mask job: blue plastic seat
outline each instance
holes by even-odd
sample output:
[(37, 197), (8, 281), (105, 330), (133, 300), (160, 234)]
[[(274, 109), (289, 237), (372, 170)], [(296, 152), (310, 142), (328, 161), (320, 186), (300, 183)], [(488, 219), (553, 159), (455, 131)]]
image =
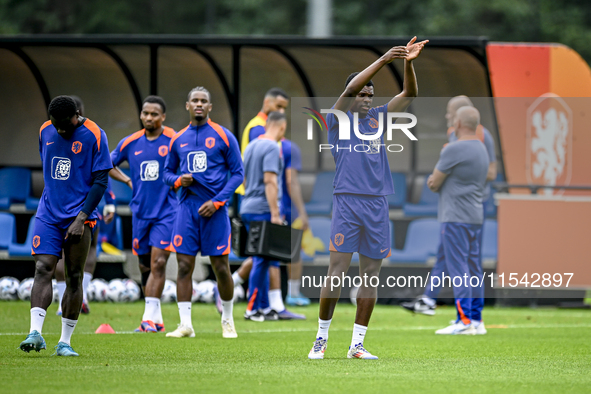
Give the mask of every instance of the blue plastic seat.
[(19, 244), (13, 241), (12, 240), (8, 246), (9, 256), (31, 256), (34, 232), (35, 216), (32, 216), (30, 220), (26, 239), (23, 244)]
[(411, 203), (404, 204), (403, 210), (405, 216), (437, 216), (438, 202), (438, 194), (431, 191), (427, 185), (427, 176), (423, 185), (420, 199), (418, 204), (409, 204)]
[(335, 172), (321, 172), (317, 174), (310, 202), (305, 205), (308, 215), (330, 215), (332, 210), (333, 183)]
[(116, 216), (112, 222), (106, 225), (102, 220), (99, 226), (99, 244), (105, 241), (111, 244), (120, 250), (123, 250), (123, 240), (122, 221), (120, 216), (116, 215)]
[(406, 175), (403, 173), (397, 173), (393, 172), (391, 174), (394, 186), (395, 194), (387, 196), (389, 208), (394, 209), (398, 209), (403, 207), (406, 200), (407, 189), (406, 180)]
[(482, 256), (483, 259), (492, 259), (497, 260), (498, 240), (498, 225), (496, 220), (486, 219), (484, 223), (483, 229)]
[(231, 250), (228, 259), (229, 257), (229, 262), (234, 264), (238, 264), (243, 263), (241, 262), (246, 259), (243, 258), (240, 258), (236, 256), (232, 250)]
[(10, 243), (14, 242), (16, 234), (15, 229), (15, 218), (12, 214), (8, 213), (0, 212), (0, 249), (8, 249)]
[(31, 172), (29, 169), (20, 167), (7, 167), (0, 170), (0, 209), (4, 210), (9, 209), (11, 204), (16, 203), (24, 203), (30, 193), (31, 185)]
[(393, 249), (390, 258), (390, 262), (419, 263), (425, 263), (428, 258), (436, 255), (438, 246), (440, 241), (440, 223), (435, 219), (418, 219), (410, 222), (407, 232), (404, 248), (400, 250)]
[[(331, 220), (326, 217), (309, 217), (309, 227), (312, 232), (313, 236), (321, 240), (325, 247), (325, 251), (316, 251), (316, 255), (328, 255), (329, 253), (330, 234), (331, 226)], [(313, 257), (306, 255), (302, 249), (301, 257), (303, 261), (312, 261)]]

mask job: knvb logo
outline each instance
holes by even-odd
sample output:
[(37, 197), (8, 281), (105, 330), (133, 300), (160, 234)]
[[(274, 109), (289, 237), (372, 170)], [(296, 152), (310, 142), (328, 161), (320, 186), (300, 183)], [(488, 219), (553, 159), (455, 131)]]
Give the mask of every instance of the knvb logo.
[[(311, 112), (303, 112), (313, 118), (307, 120), (307, 140), (313, 140), (313, 130), (314, 120), (322, 131), (328, 131), (328, 125), (321, 113), (326, 114), (333, 114), (338, 121), (339, 127), (339, 140), (351, 140), (351, 129), (353, 129), (354, 134), (362, 143), (354, 146), (353, 149), (357, 152), (364, 152), (370, 154), (379, 153), (379, 146), (385, 146), (384, 144), (380, 144), (385, 128), (386, 132), (386, 140), (391, 141), (393, 137), (393, 130), (401, 130), (410, 140), (414, 141), (418, 140), (409, 129), (417, 125), (417, 119), (415, 115), (409, 113), (397, 112), (392, 112), (386, 113), (386, 127), (384, 127), (384, 112), (377, 113), (377, 119), (368, 116), (362, 120), (367, 123), (367, 127), (376, 131), (372, 133), (365, 133), (359, 130), (360, 122), (358, 112), (353, 113), (353, 127), (351, 127), (350, 117), (345, 113), (339, 110), (333, 109), (321, 109), (320, 113), (309, 107), (303, 108)], [(402, 151), (402, 146), (398, 144), (394, 144), (385, 147), (392, 152), (398, 152)], [(320, 151), (324, 148), (331, 149), (335, 147), (331, 144), (320, 144)], [(399, 124), (394, 122), (401, 118), (409, 119), (411, 122)], [(351, 151), (351, 146), (347, 147), (338, 145), (336, 150), (347, 150)], [(395, 146), (398, 150), (391, 150), (389, 146)], [(367, 145), (363, 141), (368, 141)]]

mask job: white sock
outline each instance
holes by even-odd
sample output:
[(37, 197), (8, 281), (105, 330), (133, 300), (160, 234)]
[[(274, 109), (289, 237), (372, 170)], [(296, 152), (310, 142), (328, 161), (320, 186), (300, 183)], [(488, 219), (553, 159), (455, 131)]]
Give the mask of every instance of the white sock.
[(191, 302), (178, 302), (178, 305), (180, 317), (180, 324), (187, 327), (192, 327), (191, 310)]
[(93, 276), (91, 273), (85, 272), (84, 271), (83, 278), (83, 301), (88, 304), (87, 290), (89, 285), (92, 280)]
[(234, 281), (234, 286), (236, 286), (240, 285), (244, 283), (244, 281), (240, 276), (238, 273), (238, 271), (235, 271), (232, 275), (233, 283)]
[(163, 324), (163, 320), (161, 306), (161, 302), (160, 298), (154, 298), (156, 305), (154, 313), (152, 317), (153, 317), (153, 322), (159, 324)]
[(77, 324), (77, 320), (73, 320), (67, 319), (62, 317), (62, 329), (61, 336), (59, 342), (63, 342), (69, 345), (70, 345), (70, 341), (76, 325)]
[(145, 300), (145, 310), (142, 319), (142, 321), (151, 321), (155, 322), (156, 314), (156, 310), (159, 305), (160, 305), (160, 301), (158, 298), (152, 297), (146, 297)]
[(38, 307), (33, 307), (35, 308), (31, 308), (30, 313), (31, 317), (30, 332), (31, 332), (35, 330), (39, 332), (41, 335), (44, 321), (46, 314), (46, 310), (43, 309)]
[(436, 303), (437, 302), (433, 299), (429, 297), (423, 295), (422, 298), (423, 302), (430, 307), (435, 307)]
[(332, 319), (328, 320), (326, 320), (318, 319), (319, 327), (316, 338), (321, 338), (327, 340), (328, 338), (328, 333), (329, 329)]
[(288, 281), (288, 294), (292, 297), (296, 297), (300, 295), (301, 285), (301, 280), (299, 279), (291, 279), (289, 280)]
[(221, 300), (222, 306), (222, 320), (233, 320), (233, 302), (232, 300), (228, 301)]
[(282, 297), (281, 290), (282, 289), (276, 289), (272, 290), (269, 290), (269, 302), (271, 309), (275, 310), (277, 312), (281, 312), (285, 310), (285, 308)]
[(59, 281), (58, 283), (57, 281), (57, 286), (59, 298), (58, 305), (58, 309), (61, 310), (61, 307), (64, 293), (65, 293), (66, 286), (66, 282), (64, 281)]
[(353, 348), (359, 344), (363, 345), (364, 339), (367, 329), (367, 327), (362, 325), (354, 324), (352, 339), (351, 344), (351, 348)]

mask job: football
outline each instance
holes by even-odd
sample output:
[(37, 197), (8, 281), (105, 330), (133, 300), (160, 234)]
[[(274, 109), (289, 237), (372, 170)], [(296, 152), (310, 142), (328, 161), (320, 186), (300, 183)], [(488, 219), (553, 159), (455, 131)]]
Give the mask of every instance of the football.
[(217, 283), (211, 280), (206, 280), (197, 284), (196, 288), (199, 295), (199, 301), (206, 303), (214, 303), (214, 288)]
[(120, 279), (112, 279), (109, 283), (106, 294), (109, 301), (114, 302), (125, 302), (127, 290), (122, 280)]
[(16, 278), (7, 276), (0, 279), (0, 300), (18, 300), (18, 290), (20, 283)]
[(108, 282), (102, 279), (93, 279), (89, 285), (87, 291), (87, 296), (90, 301), (99, 302), (103, 302), (107, 300), (107, 296)]
[(20, 284), (18, 288), (18, 298), (21, 300), (25, 301), (29, 301), (31, 298), (31, 293), (34, 281), (34, 278), (28, 278), (23, 280)]
[(199, 300), (199, 294), (197, 289), (198, 283), (196, 280), (193, 280), (192, 283), (192, 293), (191, 302), (194, 303), (198, 302)]
[(126, 289), (126, 293), (123, 298), (124, 302), (134, 302), (138, 300), (139, 300), (140, 296), (141, 293), (140, 288), (136, 282), (134, 280), (130, 279), (124, 279), (123, 283)]
[(170, 280), (166, 280), (165, 283), (161, 298), (162, 303), (171, 303), (176, 302), (176, 283)]

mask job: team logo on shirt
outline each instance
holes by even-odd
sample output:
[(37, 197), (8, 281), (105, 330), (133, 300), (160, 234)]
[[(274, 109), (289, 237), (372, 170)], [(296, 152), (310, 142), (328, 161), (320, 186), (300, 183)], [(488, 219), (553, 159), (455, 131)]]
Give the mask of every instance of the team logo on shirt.
[(189, 172), (194, 173), (198, 173), (206, 171), (207, 167), (207, 154), (203, 151), (194, 151), (188, 153), (187, 158), (187, 163)]
[(163, 157), (167, 155), (168, 151), (168, 147), (165, 145), (163, 145), (159, 147), (158, 151), (159, 155)]
[[(527, 112), (526, 168), (526, 176), (529, 183), (533, 184), (556, 185), (569, 185), (572, 177), (572, 166), (573, 128), (572, 111), (566, 102), (558, 96), (547, 94), (540, 97), (531, 105)], [(562, 190), (545, 189), (544, 193), (548, 195), (561, 194)]]
[(344, 240), (344, 235), (341, 233), (337, 233), (335, 236), (335, 243), (337, 246), (341, 246), (343, 244)]
[(368, 124), (371, 128), (378, 128), (379, 124), (377, 120), (375, 118), (371, 118)]
[(205, 142), (206, 147), (210, 149), (214, 147), (215, 145), (215, 139), (212, 137), (208, 137)]
[(72, 145), (72, 151), (75, 155), (76, 154), (80, 153), (82, 149), (82, 145), (84, 145), (79, 141), (74, 141)]
[(40, 236), (36, 235), (35, 237), (34, 235), (33, 242), (33, 247), (36, 248), (40, 245)]
[(56, 157), (52, 157), (52, 178), (58, 180), (66, 180), (69, 178), (71, 169), (71, 160), (68, 158)]
[(148, 160), (150, 161), (145, 161), (141, 163), (140, 168), (140, 176), (142, 181), (156, 181), (159, 177), (159, 162), (155, 160)]

